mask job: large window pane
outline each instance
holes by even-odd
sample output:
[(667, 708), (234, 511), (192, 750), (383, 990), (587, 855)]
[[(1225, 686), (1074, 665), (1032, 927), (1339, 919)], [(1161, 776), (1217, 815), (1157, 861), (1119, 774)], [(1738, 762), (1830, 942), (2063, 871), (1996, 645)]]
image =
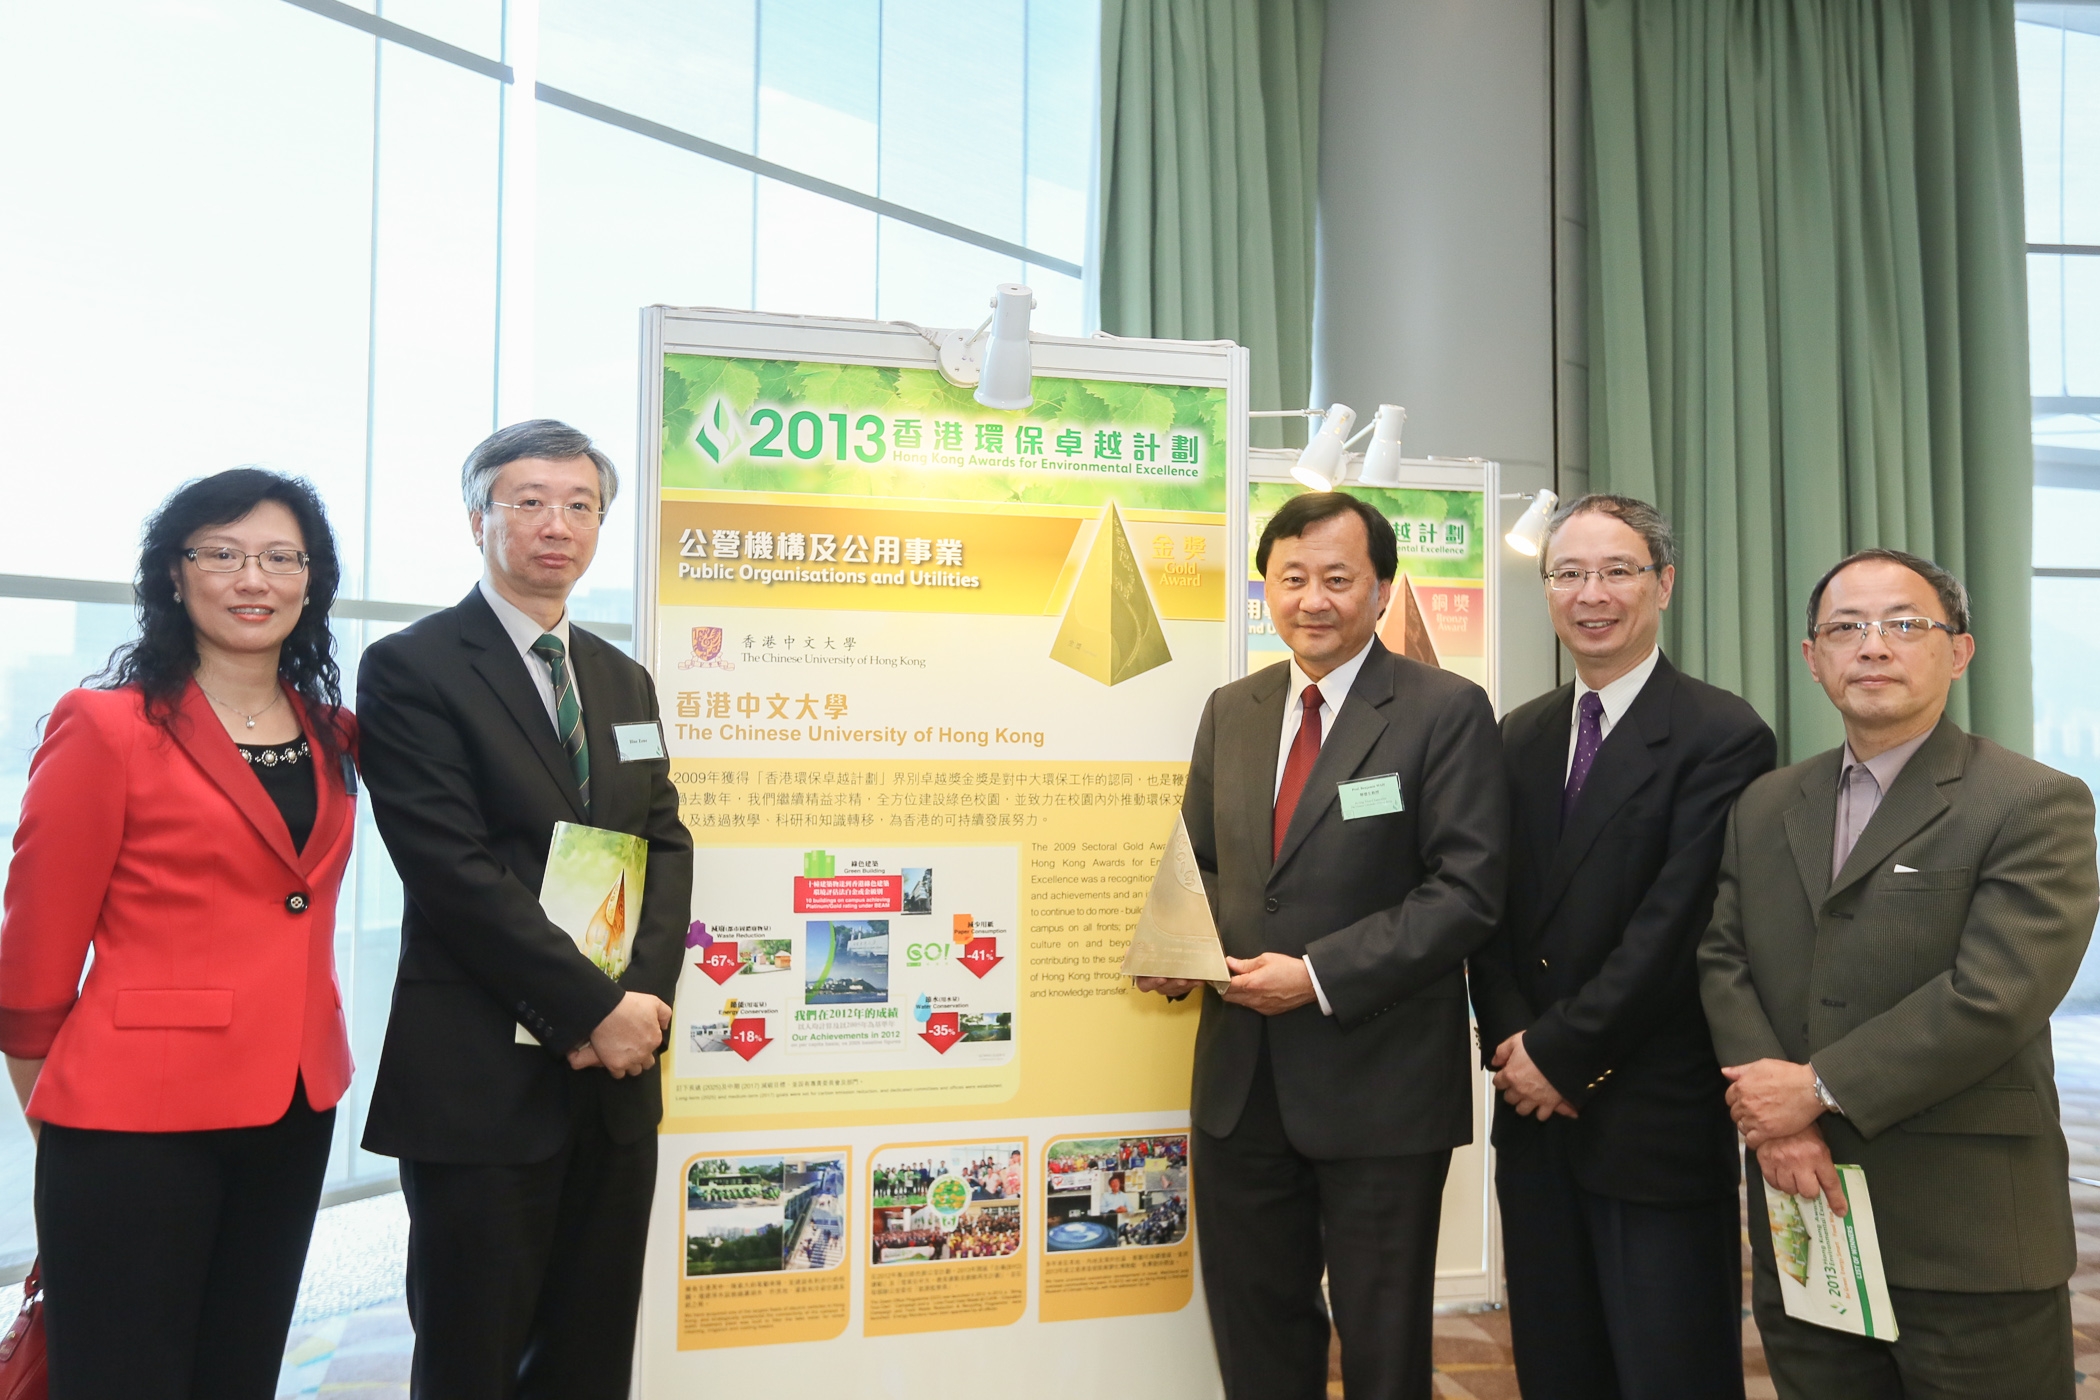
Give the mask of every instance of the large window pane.
[(981, 0), (961, 8), (946, 0), (887, 0), (882, 9), (881, 195), (886, 199), (994, 237), (1019, 241), (1024, 233), (1026, 83), (1024, 7), (1020, 0)]
[[(1030, 4), (1028, 17), (1027, 216), (1025, 243), (1029, 248), (1079, 264), (1084, 260), (1087, 240), (1097, 99), (1098, 5), (1087, 0), (1060, 4)], [(1078, 334), (1079, 321), (1069, 333)]]
[[(2039, 760), (2083, 779), (2093, 791), (2100, 792), (2100, 640), (2087, 623), (2100, 607), (2100, 579), (2037, 578), (2034, 583), (2033, 610), (2036, 709), (2035, 754)], [(2089, 1010), (2100, 1010), (2100, 957), (2089, 952), (2072, 996)], [(2061, 493), (2055, 495), (2088, 495), (2100, 500), (2100, 492)]]
[[(543, 107), (538, 114), (540, 149), (538, 190), (535, 396), (540, 411), (586, 430), (611, 453), (629, 485), (641, 445), (636, 441), (639, 309), (654, 304), (750, 307), (752, 272), (751, 217), (754, 177), (727, 166), (561, 110)], [(574, 604), (579, 618), (628, 622), (632, 613), (635, 498), (631, 491), (618, 500), (601, 533), (598, 555)]]
[(877, 303), (877, 215), (767, 178), (758, 180), (754, 262), (756, 309), (769, 312), (860, 317), (874, 317)]
[(878, 116), (880, 87), (881, 7), (875, 0), (761, 0), (758, 53), (759, 95), (758, 155), (817, 178), (873, 194), (878, 190)]
[(705, 139), (746, 152), (751, 151), (754, 115), (756, 16), (757, 0), (541, 0), (539, 81)]
[(500, 83), (413, 51), (387, 45), (381, 60), (369, 518), (364, 597), (401, 601), (455, 601), (481, 572), (457, 503), (457, 471), (469, 448), (494, 428)]
[(0, 7), (0, 125), (17, 135), (0, 152), (0, 416), (9, 426), (12, 459), (93, 488), (94, 508), (17, 539), (7, 572), (112, 579), (132, 575), (139, 521), (181, 480), (250, 461), (310, 475), (340, 514), (362, 488), (370, 270), (373, 38), (276, 0), (189, 0), (180, 6), (113, 0), (94, 6), (16, 4)]

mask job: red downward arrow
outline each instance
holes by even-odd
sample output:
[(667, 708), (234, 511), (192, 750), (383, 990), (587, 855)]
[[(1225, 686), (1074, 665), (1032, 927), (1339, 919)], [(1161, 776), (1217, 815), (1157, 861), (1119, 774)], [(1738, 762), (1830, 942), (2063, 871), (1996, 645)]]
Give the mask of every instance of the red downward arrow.
[(972, 938), (960, 955), (960, 961), (975, 975), (981, 979), (1002, 960), (996, 950), (996, 938)]
[(922, 1038), (942, 1054), (960, 1039), (959, 1022), (959, 1013), (951, 1011), (932, 1013), (925, 1029), (920, 1033)]
[(719, 985), (725, 982), (739, 971), (741, 964), (739, 945), (733, 942), (716, 942), (706, 949), (701, 960), (694, 965)]
[(772, 1042), (767, 1035), (764, 1017), (734, 1018), (728, 1038), (728, 1047), (748, 1062)]

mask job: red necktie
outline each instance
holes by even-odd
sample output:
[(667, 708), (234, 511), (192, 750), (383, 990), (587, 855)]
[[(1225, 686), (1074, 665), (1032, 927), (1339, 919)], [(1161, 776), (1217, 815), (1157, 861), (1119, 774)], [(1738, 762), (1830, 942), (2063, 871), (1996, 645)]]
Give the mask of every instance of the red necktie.
[(1302, 696), (1303, 716), (1300, 729), (1289, 752), (1274, 808), (1272, 861), (1280, 856), (1282, 844), (1300, 797), (1318, 757), (1322, 736), (1320, 717), (1322, 697), (1317, 684), (1306, 686)]

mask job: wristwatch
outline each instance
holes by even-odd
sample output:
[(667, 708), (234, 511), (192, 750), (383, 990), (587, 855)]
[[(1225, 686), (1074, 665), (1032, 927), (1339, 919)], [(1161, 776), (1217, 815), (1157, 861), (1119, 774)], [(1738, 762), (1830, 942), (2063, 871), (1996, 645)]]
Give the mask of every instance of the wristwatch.
[(1844, 1111), (1827, 1087), (1819, 1074), (1814, 1079), (1813, 1091), (1817, 1100), (1826, 1111), (1837, 1116), (1845, 1116)]

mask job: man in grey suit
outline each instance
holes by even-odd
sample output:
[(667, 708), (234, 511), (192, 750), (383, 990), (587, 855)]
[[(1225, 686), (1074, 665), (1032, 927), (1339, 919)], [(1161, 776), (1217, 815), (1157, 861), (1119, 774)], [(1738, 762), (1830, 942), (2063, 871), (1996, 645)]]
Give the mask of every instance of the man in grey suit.
[[(1776, 1388), (1785, 1400), (1863, 1400), (1922, 1396), (2069, 1400), (2075, 1382), (2067, 1285), (2077, 1259), (2047, 1020), (2078, 971), (2100, 904), (2092, 797), (2082, 782), (1965, 732), (1944, 715), (1950, 689), (1975, 655), (1965, 592), (1953, 575), (1914, 555), (1873, 548), (1842, 561), (1811, 592), (1805, 660), (1845, 721), (1846, 745), (1761, 778), (1743, 794), (1727, 834), (1715, 913), (1700, 950), (1702, 992), (1737, 1124), (1758, 1162), (1750, 1172), (1755, 1314)], [(1864, 1168), (1900, 1338), (1891, 1345), (1794, 1320), (1783, 1309), (1762, 1203), (1768, 1188), (1844, 1203), (1833, 1161)]]
[[(1222, 996), (1206, 987), (1196, 1047), (1192, 1106), (1196, 1219), (1213, 1335), (1227, 1396), (1235, 1400), (1325, 1400), (1330, 1328), (1320, 1282), (1325, 1272), (1350, 1400), (1428, 1400), (1431, 1384), (1431, 1314), (1438, 1218), (1451, 1149), (1471, 1141), (1475, 1076), (1462, 965), (1489, 937), (1500, 914), (1508, 820), (1499, 738), (1487, 696), (1468, 680), (1391, 654), (1374, 636), (1397, 570), (1393, 527), (1372, 507), (1343, 493), (1313, 493), (1290, 499), (1267, 525), (1256, 553), (1273, 619), (1293, 658), (1214, 692), (1200, 723), (1182, 811), (1233, 975)], [(1198, 984), (1147, 977), (1138, 986), (1179, 998)]]

